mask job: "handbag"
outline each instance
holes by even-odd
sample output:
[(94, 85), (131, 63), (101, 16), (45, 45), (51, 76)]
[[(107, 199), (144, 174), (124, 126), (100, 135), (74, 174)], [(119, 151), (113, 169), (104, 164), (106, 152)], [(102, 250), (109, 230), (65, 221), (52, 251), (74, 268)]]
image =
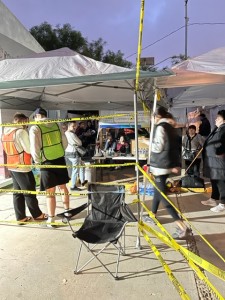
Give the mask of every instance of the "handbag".
[(195, 157), (195, 152), (192, 152), (192, 151), (188, 149), (184, 149), (182, 155), (183, 159), (185, 160), (192, 161)]
[(180, 182), (180, 186), (186, 188), (205, 188), (204, 179), (200, 178), (201, 177), (197, 177), (186, 175), (188, 176), (186, 176), (182, 178), (181, 178)]
[(82, 146), (76, 146), (76, 150), (77, 152), (80, 157), (84, 157), (87, 152), (87, 150)]
[[(191, 140), (193, 140), (188, 138), (186, 142), (185, 148), (183, 149), (182, 156), (184, 160), (186, 160), (190, 161), (194, 160), (196, 153), (197, 152), (191, 151)], [(189, 148), (188, 146), (189, 143)]]

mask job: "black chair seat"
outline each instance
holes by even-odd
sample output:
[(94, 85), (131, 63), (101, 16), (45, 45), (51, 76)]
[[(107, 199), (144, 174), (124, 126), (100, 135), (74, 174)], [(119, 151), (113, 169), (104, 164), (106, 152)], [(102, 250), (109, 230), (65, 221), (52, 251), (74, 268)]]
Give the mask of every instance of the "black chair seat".
[(76, 237), (88, 243), (96, 244), (100, 244), (108, 242), (115, 242), (120, 236), (120, 234), (123, 229), (125, 225), (125, 223), (121, 221), (101, 220), (102, 221), (90, 220), (86, 220), (85, 222), (79, 230), (75, 233), (75, 237)]

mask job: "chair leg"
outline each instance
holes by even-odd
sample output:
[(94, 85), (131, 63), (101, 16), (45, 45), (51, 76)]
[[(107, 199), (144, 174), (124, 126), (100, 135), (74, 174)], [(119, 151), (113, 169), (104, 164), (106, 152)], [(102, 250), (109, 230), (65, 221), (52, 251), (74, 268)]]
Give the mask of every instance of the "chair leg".
[(125, 251), (126, 247), (125, 238), (125, 230), (126, 230), (124, 227), (123, 238), (123, 251), (122, 255), (126, 255)]
[[(122, 248), (120, 243), (118, 240), (118, 242), (120, 246), (119, 248), (118, 246), (118, 250), (117, 261), (116, 266), (115, 279), (118, 279), (118, 273), (120, 258), (120, 254), (123, 253), (123, 248)], [(122, 250), (122, 253), (121, 251)]]
[(82, 244), (83, 246), (82, 242), (79, 249), (77, 261), (75, 269), (74, 274), (77, 274), (78, 273), (77, 268), (78, 270), (78, 265), (81, 252), (82, 248)]
[[(104, 251), (111, 243), (110, 242), (105, 245), (102, 249), (95, 254), (85, 243), (81, 241), (81, 246), (84, 245), (87, 250), (94, 256), (91, 258), (83, 265), (77, 270), (77, 268), (75, 274), (77, 274), (86, 266), (93, 260), (96, 258), (99, 262), (107, 271), (114, 279), (118, 279), (117, 272), (118, 274), (118, 266), (119, 262), (120, 254), (119, 248), (116, 247), (118, 251), (119, 255), (118, 253), (117, 264), (117, 268), (116, 275), (113, 274), (103, 263), (98, 257), (98, 255)], [(80, 248), (81, 250), (81, 247)]]

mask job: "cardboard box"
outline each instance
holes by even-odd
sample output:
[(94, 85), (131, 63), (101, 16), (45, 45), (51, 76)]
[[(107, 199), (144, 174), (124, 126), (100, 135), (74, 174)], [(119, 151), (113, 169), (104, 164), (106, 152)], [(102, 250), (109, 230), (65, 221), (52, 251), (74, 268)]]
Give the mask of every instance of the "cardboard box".
[[(139, 157), (146, 157), (146, 158), (148, 157), (149, 149), (149, 139), (147, 138), (138, 138), (138, 144), (139, 150), (138, 148), (139, 153)], [(135, 139), (131, 140), (131, 154), (135, 156), (136, 152), (135, 154), (135, 140), (133, 140)]]

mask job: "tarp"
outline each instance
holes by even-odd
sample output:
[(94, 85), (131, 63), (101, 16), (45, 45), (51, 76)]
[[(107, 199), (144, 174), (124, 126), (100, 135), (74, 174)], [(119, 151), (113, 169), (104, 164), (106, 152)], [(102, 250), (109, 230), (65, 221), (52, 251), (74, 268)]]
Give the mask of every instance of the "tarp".
[[(33, 109), (41, 104), (45, 109), (93, 110), (110, 109), (125, 110), (133, 110), (134, 81), (136, 76), (136, 71), (96, 61), (90, 58), (81, 55), (67, 48), (40, 53), (29, 57), (16, 59), (7, 59), (0, 62), (0, 108)], [(167, 70), (161, 71), (142, 71), (140, 75), (141, 82), (139, 96), (144, 99), (148, 97), (153, 78), (161, 76), (168, 76), (173, 73)]]
[(197, 57), (189, 59), (178, 64), (171, 69), (176, 75), (164, 78), (156, 78), (156, 86), (165, 89), (165, 96), (168, 106), (176, 108), (183, 107), (209, 106), (225, 104), (225, 46), (208, 52)]
[(215, 49), (199, 56), (189, 59), (178, 64), (171, 69), (175, 74), (174, 76), (162, 78), (157, 78), (156, 82), (156, 86), (160, 88), (186, 87), (206, 85), (221, 84), (225, 84), (225, 47)]
[(169, 89), (167, 91), (167, 102), (170, 107), (179, 108), (193, 107), (202, 106), (214, 106), (221, 105), (225, 104), (225, 84), (219, 84), (215, 85), (195, 86), (194, 87), (179, 89), (181, 88)]

